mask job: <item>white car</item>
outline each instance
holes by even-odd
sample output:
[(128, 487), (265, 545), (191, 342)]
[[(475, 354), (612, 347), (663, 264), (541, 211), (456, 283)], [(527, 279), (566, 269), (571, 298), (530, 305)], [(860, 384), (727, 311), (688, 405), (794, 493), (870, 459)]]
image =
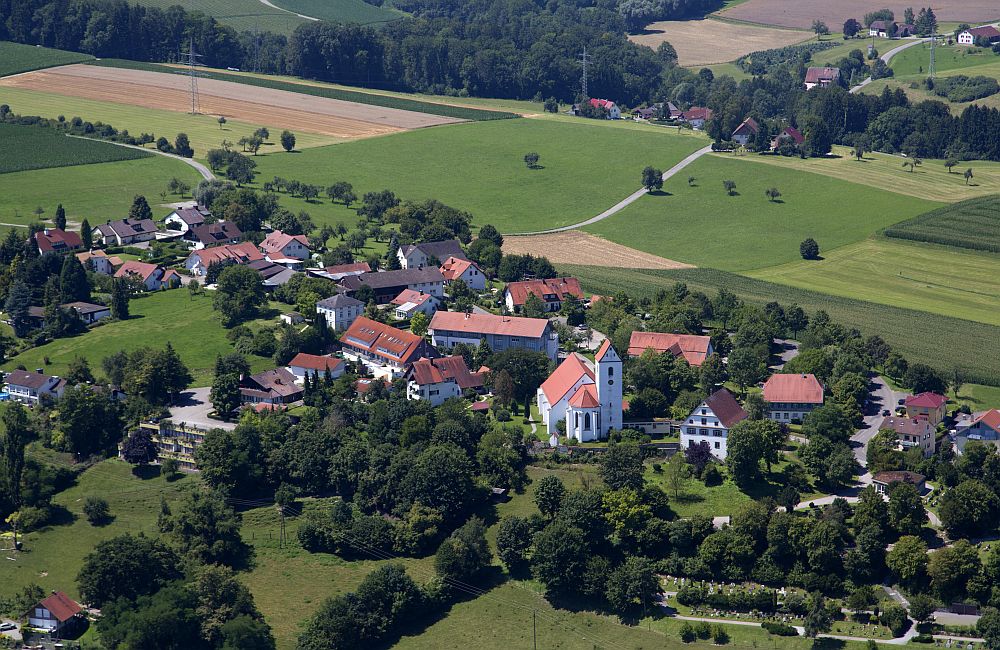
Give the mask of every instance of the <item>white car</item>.
[(13, 623), (9, 622), (0, 623), (0, 632), (15, 630), (17, 629), (17, 625)]

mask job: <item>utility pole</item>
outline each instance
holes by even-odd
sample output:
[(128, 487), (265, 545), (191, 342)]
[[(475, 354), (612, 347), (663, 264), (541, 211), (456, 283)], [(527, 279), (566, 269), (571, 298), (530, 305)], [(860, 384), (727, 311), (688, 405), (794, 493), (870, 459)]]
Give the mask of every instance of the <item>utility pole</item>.
[(585, 99), (589, 99), (588, 84), (588, 65), (591, 57), (587, 52), (586, 46), (585, 46), (581, 55), (582, 70), (581, 91)]
[(537, 610), (533, 609), (533, 650), (537, 650), (536, 622), (536, 618)]
[(934, 78), (936, 73), (936, 64), (935, 60), (936, 50), (936, 26), (932, 31), (930, 49), (930, 56), (928, 72), (930, 78)]
[(198, 60), (202, 55), (197, 54), (195, 50), (193, 36), (190, 40), (188, 52), (184, 53), (185, 61), (189, 67), (191, 104), (191, 114), (195, 115), (199, 114), (200, 106), (196, 67), (198, 64)]

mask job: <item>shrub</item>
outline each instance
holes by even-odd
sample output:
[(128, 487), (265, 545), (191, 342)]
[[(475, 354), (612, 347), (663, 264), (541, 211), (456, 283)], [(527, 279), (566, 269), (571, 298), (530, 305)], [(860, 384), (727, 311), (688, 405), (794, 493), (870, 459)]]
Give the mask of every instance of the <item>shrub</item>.
[(717, 466), (713, 465), (707, 465), (703, 473), (702, 477), (704, 484), (708, 487), (714, 487), (722, 484), (723, 478), (721, 473)]
[(723, 645), (728, 644), (730, 640), (730, 636), (723, 626), (719, 625), (714, 628), (713, 633), (713, 640), (716, 645)]
[(690, 623), (685, 622), (682, 626), (680, 630), (680, 636), (681, 640), (685, 643), (693, 643), (696, 639), (696, 635), (694, 630)]
[(769, 622), (762, 622), (761, 627), (770, 634), (781, 636), (798, 636), (797, 630), (792, 626), (783, 623)]
[(110, 518), (110, 511), (108, 502), (103, 498), (95, 496), (88, 496), (85, 501), (83, 508), (84, 513), (91, 525), (98, 526), (105, 524)]
[(704, 640), (710, 638), (711, 634), (711, 629), (710, 625), (706, 622), (698, 622), (695, 626), (695, 632), (698, 638)]

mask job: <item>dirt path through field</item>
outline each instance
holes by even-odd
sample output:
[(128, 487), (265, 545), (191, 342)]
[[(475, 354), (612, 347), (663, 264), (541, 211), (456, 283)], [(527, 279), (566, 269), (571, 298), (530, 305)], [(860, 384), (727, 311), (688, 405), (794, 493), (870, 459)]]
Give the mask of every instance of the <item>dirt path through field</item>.
[(609, 267), (627, 269), (671, 269), (694, 268), (692, 265), (664, 258), (627, 247), (581, 231), (567, 231), (548, 234), (513, 236), (504, 235), (503, 251), (506, 254), (531, 254), (537, 256), (544, 256), (554, 263)]

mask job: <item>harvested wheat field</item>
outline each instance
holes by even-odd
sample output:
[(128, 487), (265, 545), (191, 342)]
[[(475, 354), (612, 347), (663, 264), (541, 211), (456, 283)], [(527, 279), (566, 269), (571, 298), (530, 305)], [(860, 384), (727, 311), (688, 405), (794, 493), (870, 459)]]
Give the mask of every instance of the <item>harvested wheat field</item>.
[[(814, 20), (823, 20), (833, 32), (839, 31), (845, 20), (852, 17), (860, 21), (866, 13), (883, 8), (892, 9), (898, 21), (902, 19), (906, 7), (914, 6), (915, 11), (918, 6), (911, 2), (871, 0), (786, 0), (749, 0), (718, 13), (721, 17), (763, 24), (804, 29), (810, 29)], [(934, 11), (939, 22), (967, 22), (973, 24), (1000, 19), (1000, 3), (996, 0), (940, 0), (933, 3)]]
[(514, 236), (516, 235), (504, 235), (503, 254), (528, 254), (547, 257), (553, 264), (570, 264), (618, 268), (649, 269), (672, 269), (695, 268), (691, 265), (664, 258), (627, 247), (584, 232), (574, 230), (547, 234)]
[[(316, 133), (341, 138), (359, 138), (463, 121), (457, 119), (403, 110), (331, 99), (210, 79), (202, 79), (198, 82), (201, 113), (297, 131)], [(190, 111), (189, 78), (185, 75), (132, 70), (84, 65), (73, 65), (1, 79), (0, 87), (7, 86), (148, 108), (186, 112)]]
[(689, 66), (725, 63), (752, 52), (795, 44), (807, 40), (814, 36), (810, 32), (731, 23), (718, 20), (707, 19), (687, 21), (661, 21), (648, 25), (642, 34), (628, 36), (633, 42), (656, 49), (660, 43), (667, 41), (676, 49), (680, 66)]

